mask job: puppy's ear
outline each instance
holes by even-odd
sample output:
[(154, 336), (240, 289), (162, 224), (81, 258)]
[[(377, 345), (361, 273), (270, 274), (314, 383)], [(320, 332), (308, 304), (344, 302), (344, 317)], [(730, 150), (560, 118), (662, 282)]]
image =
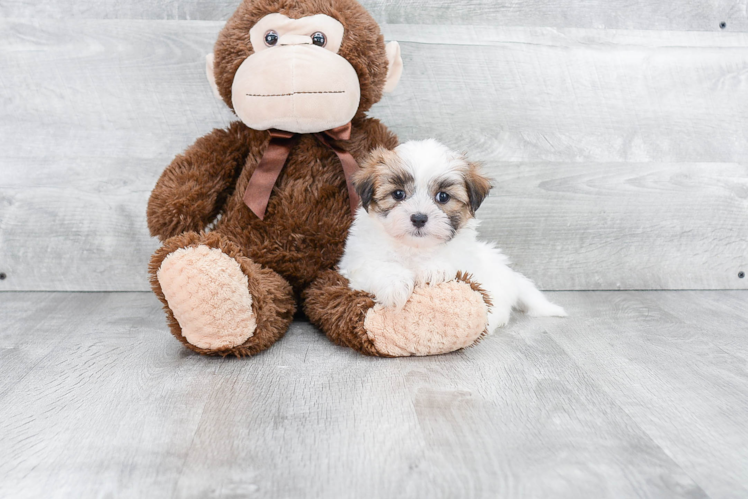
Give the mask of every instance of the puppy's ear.
[(354, 179), (354, 184), (356, 191), (360, 197), (363, 208), (368, 212), (375, 190), (374, 175), (363, 176), (364, 171), (360, 171)]
[(361, 200), (363, 208), (368, 212), (376, 190), (376, 180), (380, 165), (384, 163), (388, 150), (381, 148), (377, 148), (371, 152), (369, 156), (363, 163), (359, 171), (353, 177), (353, 183), (357, 193)]
[(465, 178), (465, 182), (469, 200), (471, 213), (473, 216), (488, 195), (493, 186), (490, 180), (482, 174), (482, 167), (480, 163), (468, 162), (468, 169)]

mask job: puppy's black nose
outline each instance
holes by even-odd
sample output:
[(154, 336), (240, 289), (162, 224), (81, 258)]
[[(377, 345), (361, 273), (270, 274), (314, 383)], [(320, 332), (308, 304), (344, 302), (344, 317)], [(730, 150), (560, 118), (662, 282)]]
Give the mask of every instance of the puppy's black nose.
[(412, 224), (417, 228), (420, 228), (424, 227), (428, 220), (428, 216), (426, 214), (420, 213), (416, 213), (418, 214), (412, 214), (411, 217)]

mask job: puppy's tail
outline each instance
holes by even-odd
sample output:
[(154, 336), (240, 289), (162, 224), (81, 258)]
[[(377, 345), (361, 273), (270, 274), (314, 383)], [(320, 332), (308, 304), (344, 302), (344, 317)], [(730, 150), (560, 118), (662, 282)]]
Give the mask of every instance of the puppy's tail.
[(545, 297), (528, 278), (519, 273), (515, 273), (517, 277), (517, 281), (519, 290), (518, 304), (518, 308), (525, 312), (528, 316), (542, 317), (549, 316), (564, 317), (568, 316), (562, 307), (548, 301)]

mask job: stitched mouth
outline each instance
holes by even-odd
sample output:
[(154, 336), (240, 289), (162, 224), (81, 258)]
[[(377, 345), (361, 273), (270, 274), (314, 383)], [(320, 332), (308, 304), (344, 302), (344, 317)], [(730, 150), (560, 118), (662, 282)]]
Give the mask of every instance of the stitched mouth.
[(281, 97), (292, 96), (302, 94), (342, 94), (346, 91), (299, 91), (301, 92), (296, 92), (281, 94), (246, 94), (246, 96), (251, 97)]

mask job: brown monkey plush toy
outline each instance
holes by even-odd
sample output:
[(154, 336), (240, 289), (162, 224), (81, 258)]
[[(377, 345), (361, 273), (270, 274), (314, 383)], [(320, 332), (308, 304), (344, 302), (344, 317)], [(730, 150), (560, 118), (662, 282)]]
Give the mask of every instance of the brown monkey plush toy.
[(384, 91), (394, 90), (403, 68), (398, 43), (386, 44), (375, 21), (356, 0), (244, 0), (220, 34), (213, 53), (207, 57), (208, 78), (215, 92), (241, 120), (201, 138), (163, 172), (148, 202), (149, 231), (164, 242), (149, 264), (152, 288), (164, 305), (172, 334), (189, 348), (201, 354), (247, 356), (267, 349), (287, 331), (299, 303), (310, 320), (333, 341), (369, 355), (384, 356), (428, 355), (452, 351), (473, 344), (486, 330), (487, 301), (478, 286), (463, 277), (448, 283), (417, 289), (405, 308), (395, 311), (376, 305), (371, 295), (349, 289), (347, 281), (336, 270), (359, 197), (350, 179), (373, 148), (397, 146), (397, 138), (378, 121), (365, 116)]

